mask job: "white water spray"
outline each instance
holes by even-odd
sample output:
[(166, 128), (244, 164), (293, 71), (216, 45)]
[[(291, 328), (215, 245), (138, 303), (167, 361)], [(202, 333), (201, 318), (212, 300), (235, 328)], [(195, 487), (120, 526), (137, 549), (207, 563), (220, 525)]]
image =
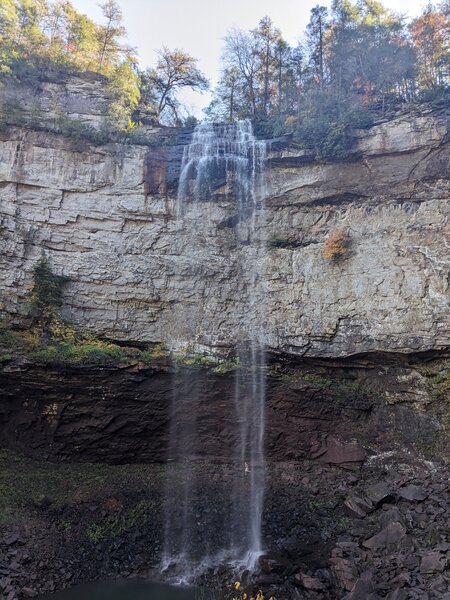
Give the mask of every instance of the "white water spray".
[[(262, 550), (261, 528), (263, 508), (265, 477), (264, 444), (265, 414), (265, 355), (263, 347), (265, 244), (258, 236), (264, 218), (266, 143), (255, 139), (250, 121), (246, 120), (235, 124), (221, 125), (204, 123), (196, 127), (190, 144), (185, 147), (181, 167), (176, 208), (177, 230), (189, 239), (189, 251), (182, 256), (189, 269), (195, 268), (202, 255), (202, 241), (216, 227), (209, 217), (208, 204), (219, 190), (228, 194), (237, 203), (236, 234), (238, 245), (239, 264), (246, 290), (245, 297), (239, 298), (241, 331), (241, 339), (236, 341), (236, 354), (239, 359), (235, 389), (235, 409), (239, 432), (235, 458), (233, 483), (224, 489), (224, 514), (210, 526), (217, 527), (218, 522), (222, 531), (209, 531), (198, 506), (201, 485), (194, 463), (196, 418), (189, 409), (189, 401), (196, 392), (190, 374), (180, 375), (175, 387), (184, 391), (174, 399), (170, 432), (170, 459), (183, 465), (182, 476), (179, 480), (180, 492), (178, 501), (183, 506), (171, 504), (166, 515), (165, 546), (165, 564), (179, 565), (180, 579), (187, 580), (200, 566), (226, 560), (253, 567)], [(195, 330), (200, 318), (192, 309), (181, 309), (175, 328)], [(222, 539), (222, 552), (211, 554), (210, 539)]]

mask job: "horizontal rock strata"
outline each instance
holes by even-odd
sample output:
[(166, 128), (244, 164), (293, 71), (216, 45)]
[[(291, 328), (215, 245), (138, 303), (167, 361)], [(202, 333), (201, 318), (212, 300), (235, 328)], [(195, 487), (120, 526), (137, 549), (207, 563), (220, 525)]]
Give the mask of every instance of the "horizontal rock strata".
[[(245, 339), (252, 324), (243, 319), (242, 303), (249, 291), (250, 277), (243, 265), (255, 264), (260, 280), (257, 303), (264, 307), (265, 316), (259, 339), (271, 349), (307, 356), (337, 357), (372, 351), (418, 352), (450, 346), (449, 308), (449, 149), (445, 114), (403, 115), (360, 134), (353, 158), (338, 162), (306, 162), (291, 149), (273, 151), (268, 162), (266, 210), (257, 210), (257, 236), (267, 244), (266, 260), (261, 260), (244, 227), (236, 227), (236, 203), (223, 187), (199, 207), (187, 202), (183, 224), (176, 223), (176, 182), (182, 146), (154, 147), (119, 145), (81, 148), (59, 135), (21, 129), (9, 130), (0, 137), (0, 297), (5, 311), (16, 316), (24, 311), (24, 301), (30, 286), (33, 266), (44, 251), (55, 271), (71, 279), (65, 290), (64, 318), (110, 339), (139, 342), (164, 342), (173, 348), (187, 347), (221, 353), (234, 346), (235, 339)], [(338, 228), (346, 229), (351, 241), (348, 255), (338, 261), (324, 259), (323, 248), (327, 237)]]

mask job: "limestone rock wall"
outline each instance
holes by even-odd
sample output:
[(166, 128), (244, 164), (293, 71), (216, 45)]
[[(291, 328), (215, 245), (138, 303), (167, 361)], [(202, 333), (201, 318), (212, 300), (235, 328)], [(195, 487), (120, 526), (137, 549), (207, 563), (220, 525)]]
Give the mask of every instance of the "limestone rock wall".
[(93, 73), (89, 75), (78, 76), (58, 75), (56, 79), (41, 80), (37, 79), (33, 85), (30, 81), (22, 82), (10, 82), (0, 87), (0, 104), (4, 106), (5, 117), (7, 122), (13, 122), (20, 115), (26, 119), (34, 118), (43, 124), (53, 124), (62, 116), (99, 129), (106, 123), (106, 117), (111, 100), (106, 87), (106, 80), (102, 77)]
[[(293, 150), (272, 152), (267, 170), (267, 203), (256, 212), (258, 234), (268, 246), (263, 260), (249, 240), (246, 225), (236, 226), (236, 203), (225, 189), (218, 189), (214, 197), (198, 206), (188, 202), (182, 225), (176, 221), (176, 173), (181, 148), (116, 145), (79, 149), (61, 136), (22, 129), (11, 130), (0, 137), (0, 295), (3, 311), (15, 316), (23, 312), (33, 266), (44, 251), (55, 271), (71, 279), (65, 290), (64, 318), (112, 339), (134, 342), (164, 342), (171, 346), (223, 352), (245, 337), (252, 324), (242, 308), (250, 286), (249, 266), (257, 262), (261, 340), (273, 349), (308, 356), (338, 357), (365, 352), (416, 352), (450, 347), (449, 286), (449, 149), (446, 114), (405, 115), (361, 133), (353, 158), (340, 162), (308, 162)], [(322, 252), (326, 237), (337, 227), (346, 227), (352, 241), (349, 255), (338, 263), (324, 259)]]

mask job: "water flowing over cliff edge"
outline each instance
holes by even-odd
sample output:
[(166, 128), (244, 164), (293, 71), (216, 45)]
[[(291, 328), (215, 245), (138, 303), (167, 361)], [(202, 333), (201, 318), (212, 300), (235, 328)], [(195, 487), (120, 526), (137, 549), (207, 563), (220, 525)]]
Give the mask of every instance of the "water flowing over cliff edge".
[[(235, 382), (235, 417), (238, 442), (233, 453), (236, 464), (234, 479), (223, 491), (224, 500), (218, 526), (211, 522), (206, 526), (198, 516), (192, 514), (192, 508), (203, 493), (203, 484), (193, 464), (200, 451), (199, 445), (192, 447), (192, 440), (197, 440), (200, 427), (194, 406), (198, 400), (198, 390), (188, 387), (193, 375), (185, 369), (181, 384), (186, 393), (173, 395), (170, 422), (169, 460), (179, 462), (184, 476), (181, 480), (182, 492), (178, 497), (173, 494), (173, 477), (167, 481), (167, 506), (165, 524), (164, 568), (168, 570), (173, 566), (180, 571), (182, 580), (189, 581), (197, 570), (226, 559), (241, 563), (253, 569), (262, 551), (261, 526), (265, 481), (265, 354), (262, 341), (265, 302), (257, 306), (257, 296), (261, 297), (265, 279), (264, 269), (260, 273), (255, 265), (266, 260), (266, 245), (256, 237), (257, 211), (261, 222), (266, 191), (266, 143), (255, 138), (250, 120), (227, 125), (201, 123), (195, 127), (190, 144), (184, 148), (178, 186), (176, 216), (180, 236), (189, 238), (184, 257), (187, 280), (193, 280), (207, 258), (204, 248), (209, 231), (215, 226), (207, 206), (215, 189), (225, 186), (229, 200), (235, 203), (238, 216), (236, 227), (237, 244), (250, 243), (256, 248), (250, 260), (237, 260), (239, 269), (250, 278), (245, 298), (239, 298), (242, 312), (239, 317), (243, 327), (232, 349), (234, 359), (239, 366)], [(200, 310), (189, 301), (180, 301), (173, 328), (172, 348), (177, 348), (182, 331), (194, 338), (204, 319)], [(218, 555), (210, 548), (211, 537), (218, 537), (223, 541)], [(192, 352), (192, 344), (183, 349)], [(192, 216), (186, 220), (188, 209)], [(180, 478), (175, 469), (174, 476)]]
[[(339, 357), (364, 352), (420, 352), (449, 346), (447, 313), (448, 291), (448, 116), (442, 111), (401, 115), (361, 133), (353, 157), (344, 161), (314, 162), (293, 148), (276, 146), (269, 156), (265, 223), (257, 223), (257, 236), (268, 244), (267, 285), (264, 292), (268, 312), (264, 343), (269, 349), (305, 356)], [(191, 240), (179, 230), (176, 218), (177, 194), (176, 188), (184, 145), (189, 141), (189, 132), (181, 133), (174, 145), (156, 146), (164, 132), (150, 131), (155, 147), (125, 145), (89, 146), (47, 132), (13, 128), (1, 135), (0, 149), (2, 190), (1, 271), (0, 291), (5, 312), (20, 313), (31, 280), (32, 268), (44, 250), (56, 272), (68, 277), (63, 317), (113, 340), (156, 343), (169, 341), (179, 302), (188, 302), (203, 316), (196, 331), (179, 340), (179, 344), (214, 353), (226, 352), (241, 328), (239, 298), (245, 296), (249, 275), (238, 270), (241, 248), (236, 243), (234, 224), (239, 220), (237, 207), (219, 183), (206, 207), (211, 226), (205, 234), (202, 259), (192, 277), (187, 277), (185, 260)], [(351, 250), (346, 260), (337, 262), (325, 260), (322, 247), (332, 231), (344, 226), (351, 239)], [(249, 244), (246, 251), (250, 260), (254, 248)]]
[[(62, 317), (79, 329), (135, 349), (127, 364), (42, 365), (21, 354), (0, 356), (0, 423), (2, 496), (0, 556), (9, 569), (4, 589), (20, 598), (100, 577), (139, 575), (156, 578), (164, 548), (167, 508), (163, 482), (170, 480), (171, 408), (192, 399), (182, 427), (195, 420), (196, 432), (186, 429), (183, 443), (187, 455), (195, 456), (194, 474), (204, 494), (189, 507), (189, 518), (216, 531), (225, 507), (231, 513), (234, 470), (242, 465), (242, 415), (236, 412), (236, 388), (243, 384), (249, 399), (264, 377), (266, 488), (261, 547), (268, 551), (257, 563), (258, 585), (277, 598), (330, 598), (386, 597), (393, 600), (426, 590), (432, 600), (444, 597), (449, 546), (445, 546), (446, 478), (450, 328), (449, 310), (449, 114), (445, 106), (398, 113), (358, 134), (353, 153), (345, 160), (315, 161), (284, 139), (274, 141), (267, 150), (263, 201), (256, 197), (251, 210), (231, 193), (233, 185), (219, 168), (207, 193), (180, 205), (179, 175), (194, 131), (146, 128), (147, 145), (124, 143), (98, 146), (45, 130), (11, 125), (0, 133), (0, 313), (11, 329), (27, 327), (27, 301), (34, 265), (44, 253), (55, 273), (66, 276)], [(101, 119), (101, 89), (75, 80), (67, 91), (43, 88), (39, 100), (51, 121), (55, 98), (61, 98), (85, 121)], [(180, 507), (190, 481), (182, 477), (168, 485)], [(161, 347), (167, 350), (144, 365), (137, 349)], [(216, 569), (206, 575), (208, 582), (233, 583), (230, 573)], [(337, 257), (325, 250), (343, 234), (346, 251)], [(211, 554), (224, 546), (220, 534), (209, 539)], [(248, 344), (236, 353), (240, 339)]]

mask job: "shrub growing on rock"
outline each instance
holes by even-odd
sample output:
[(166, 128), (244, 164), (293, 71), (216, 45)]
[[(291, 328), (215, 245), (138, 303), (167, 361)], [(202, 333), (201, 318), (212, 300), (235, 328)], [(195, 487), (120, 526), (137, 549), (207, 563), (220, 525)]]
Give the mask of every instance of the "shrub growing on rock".
[(33, 320), (32, 327), (26, 331), (9, 332), (9, 340), (5, 338), (4, 333), (0, 331), (0, 348), (21, 351), (30, 359), (38, 364), (49, 365), (80, 365), (84, 364), (105, 365), (123, 363), (127, 361), (128, 357), (121, 347), (108, 341), (101, 340), (91, 334), (78, 332), (61, 318), (59, 310), (63, 302), (63, 286), (69, 279), (53, 273), (47, 260), (44, 256), (36, 264), (33, 269), (33, 287), (29, 295), (28, 302), (30, 314)]
[(304, 148), (313, 150), (317, 158), (333, 159), (346, 157), (350, 154), (353, 148), (355, 138), (354, 133), (356, 129), (370, 127), (373, 121), (373, 117), (360, 100), (355, 97), (335, 94), (330, 91), (312, 90), (306, 95), (300, 111), (294, 137), (295, 141)]
[(29, 357), (38, 364), (49, 365), (68, 365), (72, 366), (81, 365), (105, 365), (123, 363), (127, 362), (127, 356), (120, 347), (112, 343), (106, 342), (92, 338), (85, 338), (82, 336), (73, 342), (62, 342), (55, 339), (46, 345), (43, 345), (35, 351), (30, 353)]
[(53, 273), (46, 258), (42, 257), (33, 268), (33, 287), (29, 299), (30, 313), (34, 320), (39, 323), (44, 327), (49, 327), (57, 314), (58, 309), (62, 304), (62, 293), (63, 285), (68, 281), (66, 277), (60, 276)]
[(347, 256), (348, 255), (351, 243), (351, 239), (345, 228), (338, 228), (332, 231), (325, 242), (323, 249), (323, 255), (326, 260), (336, 261)]

